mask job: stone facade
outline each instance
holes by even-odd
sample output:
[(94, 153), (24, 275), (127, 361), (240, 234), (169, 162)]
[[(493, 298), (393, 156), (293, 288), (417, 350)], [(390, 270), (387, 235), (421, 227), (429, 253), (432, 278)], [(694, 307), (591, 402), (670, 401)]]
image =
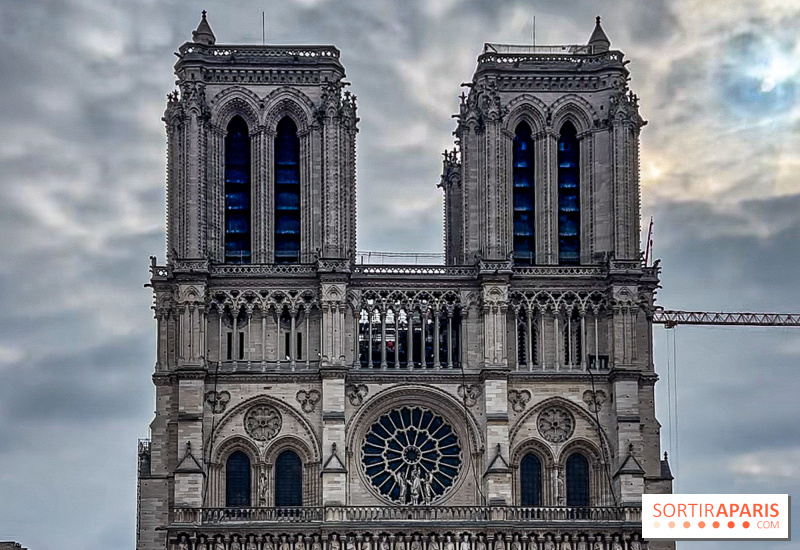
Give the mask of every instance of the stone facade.
[[(562, 550), (627, 550), (673, 548), (672, 544), (640, 541), (642, 492), (671, 493), (669, 467), (660, 457), (659, 424), (655, 417), (651, 322), (659, 269), (643, 266), (639, 249), (638, 134), (643, 124), (621, 52), (613, 51), (598, 21), (588, 45), (548, 47), (486, 46), (457, 116), (456, 149), (445, 154), (441, 186), (445, 194), (445, 265), (355, 265), (355, 97), (345, 90), (345, 73), (335, 46), (219, 46), (204, 15), (193, 40), (181, 46), (175, 68), (180, 90), (170, 95), (164, 119), (168, 137), (167, 265), (150, 265), (158, 339), (155, 370), (156, 410), (149, 440), (140, 442), (137, 550)], [(249, 263), (226, 263), (228, 124), (239, 116), (249, 129)], [(276, 263), (280, 243), (277, 152), (279, 123), (288, 116), (297, 130), (299, 189), (299, 262)], [(559, 132), (567, 120), (576, 129), (579, 146), (579, 255), (570, 263), (560, 260)], [(531, 132), (535, 183), (532, 230), (536, 260), (523, 265), (515, 259), (515, 130), (523, 120)], [(290, 449), (302, 462), (302, 506), (277, 506), (277, 458)], [(248, 458), (245, 503), (231, 507), (227, 463), (235, 452)], [(521, 462), (532, 454), (540, 465), (537, 504), (524, 503)], [(588, 500), (579, 505), (569, 458), (578, 454), (587, 466)]]

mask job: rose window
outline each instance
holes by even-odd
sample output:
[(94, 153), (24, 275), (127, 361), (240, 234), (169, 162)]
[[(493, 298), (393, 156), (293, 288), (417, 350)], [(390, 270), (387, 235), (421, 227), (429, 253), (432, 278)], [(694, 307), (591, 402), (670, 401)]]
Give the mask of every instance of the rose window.
[(246, 432), (254, 439), (261, 441), (267, 441), (275, 437), (281, 429), (282, 423), (282, 419), (280, 413), (274, 408), (268, 405), (257, 405), (249, 410), (246, 414), (244, 420), (244, 427)]
[(440, 416), (423, 407), (403, 407), (382, 415), (369, 429), (362, 446), (362, 462), (365, 473), (374, 488), (384, 497), (398, 504), (426, 505), (436, 501), (451, 488), (458, 475), (462, 461), (459, 439), (452, 427)]
[(553, 443), (560, 443), (566, 441), (572, 434), (574, 430), (574, 420), (570, 412), (563, 408), (559, 407), (550, 407), (541, 412), (538, 418), (537, 426), (538, 430), (545, 439)]

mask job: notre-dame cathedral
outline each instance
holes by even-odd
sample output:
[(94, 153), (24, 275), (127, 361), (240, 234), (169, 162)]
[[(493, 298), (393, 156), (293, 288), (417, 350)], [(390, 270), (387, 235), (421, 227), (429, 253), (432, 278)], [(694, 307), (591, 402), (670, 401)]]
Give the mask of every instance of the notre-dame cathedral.
[(672, 475), (660, 455), (659, 424), (655, 417), (652, 318), (659, 269), (643, 264), (640, 249), (639, 133), (643, 125), (623, 54), (613, 49), (598, 20), (586, 45), (546, 46), (485, 45), (456, 117), (455, 149), (445, 153), (441, 181), (445, 207), (445, 265), (371, 265), (356, 262), (356, 98), (347, 91), (339, 50), (332, 46), (218, 45), (204, 13), (191, 41), (181, 45), (175, 67), (179, 89), (169, 95), (164, 119), (167, 133), (167, 260), (150, 266), (157, 332), (156, 409), (149, 440), (139, 442), (137, 550), (668, 550), (674, 543), (641, 540), (641, 494), (672, 492)]

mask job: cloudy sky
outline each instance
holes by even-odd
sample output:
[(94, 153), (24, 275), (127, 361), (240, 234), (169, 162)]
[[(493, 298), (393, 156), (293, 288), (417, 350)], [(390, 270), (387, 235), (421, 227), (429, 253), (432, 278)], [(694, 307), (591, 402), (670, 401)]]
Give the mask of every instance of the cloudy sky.
[[(154, 323), (146, 288), (148, 255), (163, 257), (165, 133), (160, 120), (172, 82), (173, 51), (189, 37), (205, 7), (219, 43), (261, 43), (260, 13), (266, 9), (266, 34), (270, 43), (332, 43), (339, 47), (359, 104), (359, 249), (440, 252), (442, 206), (437, 188), (441, 150), (451, 145), (459, 84), (469, 79), (484, 41), (524, 43), (530, 35), (530, 16), (537, 15), (537, 43), (583, 43), (600, 13), (613, 46), (626, 52), (646, 125), (641, 143), (644, 218), (656, 217), (656, 252), (664, 268), (659, 304), (673, 309), (800, 311), (797, 281), (800, 265), (800, 4), (795, 0), (576, 0), (474, 1), (302, 0), (171, 2), (155, 0), (0, 0), (0, 368), (0, 540), (18, 540), (33, 550), (131, 549), (134, 540), (136, 439), (146, 435), (153, 408)], [(800, 493), (800, 329), (685, 328), (657, 332), (660, 419), (681, 492)], [(682, 543), (681, 549), (800, 548), (800, 542), (774, 543)], [(668, 408), (667, 366), (673, 367), (678, 406)]]

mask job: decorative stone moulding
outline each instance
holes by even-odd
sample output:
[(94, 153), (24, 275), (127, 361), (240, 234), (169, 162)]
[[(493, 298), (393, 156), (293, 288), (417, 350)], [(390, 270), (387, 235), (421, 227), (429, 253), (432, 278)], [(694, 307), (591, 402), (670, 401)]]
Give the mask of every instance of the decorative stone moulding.
[(313, 389), (308, 391), (304, 390), (297, 391), (296, 399), (304, 412), (309, 413), (314, 411), (317, 403), (320, 401), (321, 395), (319, 391)]
[(396, 504), (407, 505), (428, 505), (437, 501), (451, 489), (459, 474), (463, 460), (459, 439), (454, 429), (439, 415), (424, 407), (417, 406), (398, 408), (381, 415), (367, 431), (361, 450), (362, 467), (374, 490), (384, 499)]
[(571, 437), (574, 431), (575, 423), (573, 415), (567, 409), (557, 406), (553, 406), (547, 408), (540, 413), (537, 420), (537, 429), (544, 439), (552, 443), (562, 443)]
[(244, 428), (247, 434), (257, 441), (267, 441), (273, 439), (280, 431), (282, 424), (282, 418), (279, 412), (274, 407), (267, 405), (256, 405), (249, 410), (245, 415), (244, 420)]

